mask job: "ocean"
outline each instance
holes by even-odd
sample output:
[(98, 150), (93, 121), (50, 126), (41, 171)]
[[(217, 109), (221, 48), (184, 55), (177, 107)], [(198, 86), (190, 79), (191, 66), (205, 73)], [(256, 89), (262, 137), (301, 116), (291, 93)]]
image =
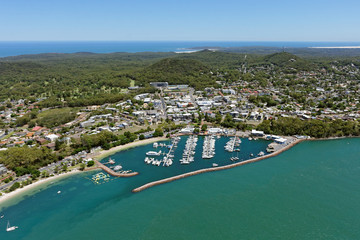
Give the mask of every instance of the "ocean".
[[(91, 172), (75, 175), (42, 188), (31, 194), (12, 200), (13, 205), (0, 206), (6, 217), (0, 220), (0, 239), (123, 239), (294, 239), (360, 239), (360, 171), (359, 150), (360, 138), (302, 142), (291, 149), (273, 158), (227, 170), (202, 174), (151, 188), (139, 193), (133, 194), (131, 190), (147, 181), (157, 180), (161, 174), (170, 175), (178, 172), (179, 165), (163, 168), (145, 165), (143, 161), (145, 152), (152, 149), (152, 145), (142, 146), (117, 153), (111, 157), (124, 166), (140, 172), (136, 177), (115, 179), (103, 184), (96, 185), (87, 178), (97, 172)], [(230, 155), (220, 151), (227, 139), (221, 139), (216, 142), (217, 153), (213, 160), (196, 159), (194, 163), (205, 164), (212, 162), (225, 163)], [(269, 143), (264, 141), (254, 141), (248, 142), (244, 140), (240, 148), (244, 158), (251, 152), (256, 153)], [(20, 228), (13, 232), (5, 232), (6, 223), (8, 219)], [(200, 139), (196, 152), (201, 144)], [(56, 194), (60, 189), (62, 194)]]
[(82, 52), (103, 53), (124, 52), (128, 52), (132, 53), (137, 52), (184, 52), (188, 51), (192, 48), (221, 47), (251, 47), (255, 46), (270, 47), (322, 47), (355, 46), (360, 46), (360, 42), (253, 42), (235, 42), (197, 41), (180, 42), (178, 41), (134, 41), (130, 42), (124, 41), (104, 41), (100, 42), (84, 41), (75, 41), (77, 42), (66, 41), (58, 42), (54, 41), (50, 42), (40, 41), (24, 42), (20, 41), (10, 42), (0, 41), (0, 57), (14, 56), (28, 54), (53, 53), (71, 53)]

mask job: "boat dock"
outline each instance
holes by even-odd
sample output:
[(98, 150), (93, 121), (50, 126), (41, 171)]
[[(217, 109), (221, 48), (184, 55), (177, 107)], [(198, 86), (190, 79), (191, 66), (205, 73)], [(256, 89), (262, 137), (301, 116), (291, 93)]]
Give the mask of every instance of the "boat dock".
[(241, 142), (241, 139), (236, 136), (232, 138), (227, 142), (225, 147), (224, 147), (226, 151), (231, 152), (236, 151), (240, 151), (240, 149), (239, 148), (235, 149), (235, 147), (239, 147)]
[(187, 139), (186, 144), (183, 152), (183, 156), (181, 160), (180, 158), (180, 163), (183, 164), (188, 164), (194, 161), (195, 149), (197, 145), (198, 137), (196, 136), (191, 136)]
[(116, 172), (103, 164), (96, 160), (94, 160), (94, 161), (99, 168), (100, 168), (109, 174), (116, 177), (129, 177), (133, 176), (138, 175), (138, 172), (122, 173), (120, 173)]
[(203, 145), (203, 149), (202, 158), (205, 159), (210, 159), (214, 157), (215, 153), (215, 139), (213, 135), (212, 135), (205, 136), (205, 137)]

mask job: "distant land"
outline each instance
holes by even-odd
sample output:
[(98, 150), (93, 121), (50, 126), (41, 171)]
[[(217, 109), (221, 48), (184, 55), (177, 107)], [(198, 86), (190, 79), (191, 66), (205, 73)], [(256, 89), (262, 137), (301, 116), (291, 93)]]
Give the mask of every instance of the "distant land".
[[(197, 50), (201, 50), (208, 49), (229, 52), (265, 54), (269, 54), (281, 51), (283, 48), (288, 52), (295, 54), (320, 56), (356, 56), (360, 55), (359, 49), (346, 49), (343, 47), (349, 47), (360, 46), (360, 42), (254, 42), (245, 42), (225, 41), (221, 42), (209, 41), (134, 41), (130, 42), (122, 41), (53, 41), (49, 42), (43, 41), (24, 42), (20, 41), (8, 42), (0, 42), (0, 57), (16, 56), (21, 55), (49, 53), (107, 53), (126, 52), (130, 53), (143, 52), (191, 52)], [(338, 46), (343, 48), (338, 49)], [(333, 49), (335, 46), (337, 49)]]
[(190, 49), (199, 51), (206, 49), (214, 51), (229, 52), (234, 53), (251, 54), (255, 54), (266, 55), (280, 52), (284, 51), (289, 53), (303, 57), (351, 57), (360, 56), (360, 47), (354, 46), (329, 47), (264, 47), (260, 46), (248, 47), (223, 47), (207, 46), (203, 47), (195, 47)]

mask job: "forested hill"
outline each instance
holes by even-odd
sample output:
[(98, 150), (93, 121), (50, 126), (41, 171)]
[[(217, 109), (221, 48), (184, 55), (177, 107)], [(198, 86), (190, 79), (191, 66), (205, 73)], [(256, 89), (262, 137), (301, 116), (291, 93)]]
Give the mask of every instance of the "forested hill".
[(216, 78), (213, 75), (210, 67), (201, 62), (197, 60), (190, 59), (172, 58), (166, 58), (146, 68), (142, 71), (136, 72), (134, 75), (137, 82), (141, 85), (146, 85), (146, 83), (153, 81), (165, 81), (171, 84), (187, 84), (197, 89), (201, 89), (207, 86), (214, 86)]
[[(145, 88), (138, 91), (149, 91), (149, 81), (166, 81), (172, 84), (188, 84), (197, 89), (202, 89), (209, 86), (217, 86), (216, 81), (219, 74), (223, 76), (225, 80), (238, 80), (244, 67), (259, 66), (275, 66), (278, 70), (291, 69), (291, 71), (315, 70), (320, 67), (325, 66), (334, 59), (305, 59), (289, 53), (282, 52), (269, 55), (260, 55), (211, 51), (205, 50), (191, 54), (161, 53), (122, 53), (100, 54), (86, 53), (64, 54), (49, 54), (27, 55), (14, 57), (0, 58), (0, 100), (26, 98), (32, 97), (37, 98), (42, 97), (48, 99), (49, 105), (55, 105), (61, 103), (69, 103), (73, 106), (81, 106), (89, 104), (100, 104), (107, 100), (116, 101), (124, 97), (125, 90), (131, 85), (137, 85)], [(338, 61), (358, 61), (355, 57)]]
[(313, 70), (317, 67), (312, 63), (308, 60), (299, 57), (293, 54), (291, 54), (286, 52), (282, 52), (280, 53), (276, 53), (269, 55), (264, 56), (263, 58), (266, 63), (273, 64), (281, 68), (291, 68), (299, 70), (303, 70), (307, 71), (309, 70)]

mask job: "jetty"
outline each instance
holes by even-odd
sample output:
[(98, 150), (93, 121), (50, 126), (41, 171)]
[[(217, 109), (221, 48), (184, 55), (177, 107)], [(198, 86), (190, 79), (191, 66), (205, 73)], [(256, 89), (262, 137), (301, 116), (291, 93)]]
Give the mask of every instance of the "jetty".
[(194, 161), (195, 149), (197, 145), (198, 137), (196, 136), (191, 136), (187, 139), (183, 154), (183, 158), (181, 160), (180, 158), (180, 163), (183, 164), (189, 164)]
[(136, 193), (152, 187), (155, 186), (165, 183), (171, 182), (176, 180), (203, 173), (216, 171), (228, 169), (252, 163), (276, 156), (281, 153), (289, 149), (299, 143), (303, 141), (305, 141), (305, 139), (298, 139), (285, 146), (281, 149), (277, 151), (270, 154), (255, 158), (240, 162), (224, 166), (215, 167), (204, 169), (199, 170), (183, 174), (168, 178), (148, 183), (132, 190), (132, 192)]
[(205, 136), (205, 137), (203, 145), (203, 149), (202, 158), (205, 159), (210, 159), (214, 157), (215, 153), (215, 139), (213, 135), (212, 135)]
[(119, 173), (114, 171), (108, 167), (101, 163), (97, 160), (94, 160), (95, 164), (104, 171), (113, 176), (118, 177), (130, 177), (140, 174), (137, 172), (123, 173)]

